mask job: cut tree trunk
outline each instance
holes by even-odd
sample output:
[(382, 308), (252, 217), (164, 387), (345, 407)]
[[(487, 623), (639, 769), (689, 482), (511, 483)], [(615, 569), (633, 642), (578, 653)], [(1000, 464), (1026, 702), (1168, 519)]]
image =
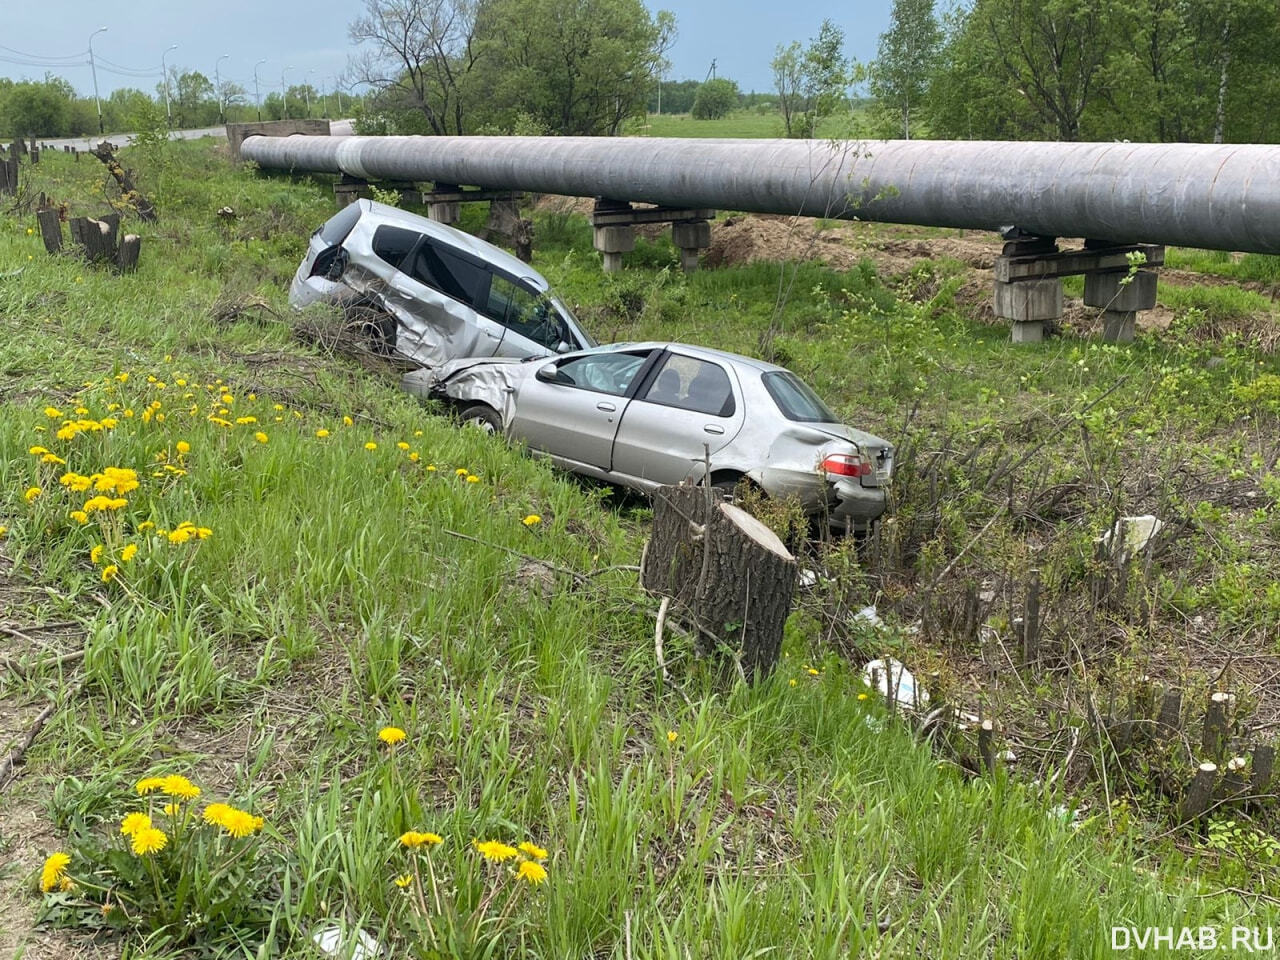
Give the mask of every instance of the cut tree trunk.
[(56, 208), (45, 208), (37, 211), (37, 218), (42, 238), (47, 252), (52, 255), (60, 252), (63, 245), (63, 236), (61, 224), (60, 213)]
[(154, 204), (137, 190), (132, 177), (132, 171), (126, 170), (115, 157), (114, 148), (109, 142), (104, 141), (91, 153), (104, 164), (119, 186), (123, 200), (131, 205), (137, 210), (139, 218), (145, 222), (152, 222), (158, 219)]
[(790, 612), (797, 576), (797, 563), (780, 539), (760, 521), (730, 503), (719, 501), (717, 492), (706, 487), (685, 485), (661, 487), (655, 493), (652, 532), (642, 563), (641, 582), (646, 590), (672, 599), (672, 615), (694, 629), (698, 654), (738, 663), (744, 676), (753, 680), (769, 675), (778, 659), (785, 622)]

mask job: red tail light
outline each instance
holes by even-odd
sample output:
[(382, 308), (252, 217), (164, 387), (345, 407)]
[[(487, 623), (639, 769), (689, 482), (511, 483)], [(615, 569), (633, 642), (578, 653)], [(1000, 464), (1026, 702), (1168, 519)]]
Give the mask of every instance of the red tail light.
[(822, 462), (822, 468), (825, 473), (856, 478), (871, 475), (873, 471), (872, 464), (866, 456), (859, 454), (834, 454), (825, 458)]

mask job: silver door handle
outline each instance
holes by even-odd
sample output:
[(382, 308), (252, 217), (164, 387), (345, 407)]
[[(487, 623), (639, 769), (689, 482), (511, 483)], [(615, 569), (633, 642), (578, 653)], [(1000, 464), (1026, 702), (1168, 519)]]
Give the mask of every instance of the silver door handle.
[(704, 426), (704, 431), (709, 434), (722, 435), (725, 433), (724, 428), (718, 425), (712, 424), (708, 424)]
[(614, 404), (606, 401), (597, 402), (597, 409), (606, 412), (615, 412), (616, 408)]

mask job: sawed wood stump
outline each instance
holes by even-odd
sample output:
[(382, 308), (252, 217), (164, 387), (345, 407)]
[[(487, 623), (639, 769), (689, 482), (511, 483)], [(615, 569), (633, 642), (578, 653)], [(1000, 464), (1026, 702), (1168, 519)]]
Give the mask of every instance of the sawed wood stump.
[(774, 532), (742, 509), (719, 499), (719, 493), (701, 486), (663, 486), (653, 494), (654, 516), (651, 535), (642, 563), (641, 582), (646, 591), (672, 598), (672, 614), (694, 630), (698, 655), (724, 659), (736, 658), (749, 681), (767, 676), (777, 664), (786, 620), (790, 612), (797, 579), (797, 562)]

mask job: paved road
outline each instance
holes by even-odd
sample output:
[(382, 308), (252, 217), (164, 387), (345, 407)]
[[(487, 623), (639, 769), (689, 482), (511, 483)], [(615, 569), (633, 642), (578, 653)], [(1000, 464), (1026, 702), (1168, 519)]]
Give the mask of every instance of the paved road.
[[(81, 151), (93, 150), (104, 139), (117, 146), (127, 145), (136, 137), (136, 133), (116, 133), (106, 136), (98, 135), (79, 138), (51, 139), (46, 140), (38, 138), (41, 144), (46, 144), (53, 149), (60, 150), (65, 146), (71, 146)], [(177, 140), (193, 140), (208, 137), (225, 138), (226, 132), (224, 125), (195, 129), (175, 130), (170, 133), (170, 138)], [(331, 134), (335, 136), (348, 136), (353, 134), (353, 121), (349, 119), (331, 121)]]

